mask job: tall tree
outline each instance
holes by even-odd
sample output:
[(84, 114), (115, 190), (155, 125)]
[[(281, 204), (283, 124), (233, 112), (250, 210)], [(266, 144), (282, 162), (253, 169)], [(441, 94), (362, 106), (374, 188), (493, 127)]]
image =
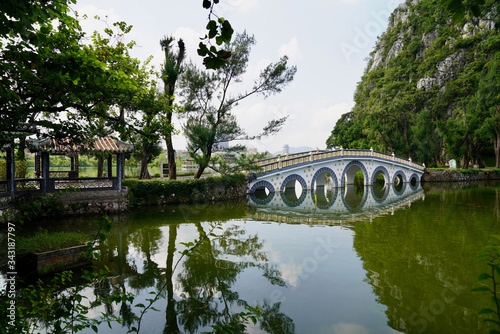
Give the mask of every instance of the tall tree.
[(263, 136), (273, 134), (280, 130), (287, 117), (270, 121), (261, 134), (249, 137), (239, 125), (232, 109), (242, 100), (253, 95), (260, 95), (265, 98), (269, 96), (280, 92), (286, 85), (292, 81), (296, 72), (296, 66), (288, 66), (288, 59), (285, 55), (278, 62), (269, 64), (260, 74), (250, 90), (234, 94), (230, 93), (234, 83), (240, 82), (247, 68), (251, 47), (256, 40), (245, 32), (237, 35), (232, 43), (225, 47), (231, 52), (231, 56), (222, 67), (212, 73), (201, 70), (192, 64), (189, 65), (181, 81), (182, 95), (187, 119), (184, 132), (188, 140), (188, 149), (192, 158), (196, 161), (199, 167), (194, 177), (199, 179), (209, 164), (212, 154), (219, 143), (245, 139), (252, 139)]
[[(110, 106), (126, 104), (138, 86), (133, 68), (139, 62), (129, 56), (128, 51), (135, 43), (122, 43), (123, 36), (132, 28), (123, 22), (114, 23), (117, 33), (111, 28), (106, 28), (104, 38), (97, 34), (93, 35), (93, 43), (88, 43), (76, 17), (69, 16), (67, 4), (74, 1), (21, 1), (15, 4), (7, 0), (6, 12), (0, 18), (11, 29), (6, 33), (2, 26), (0, 62), (1, 75), (0, 78), (0, 143), (12, 142), (13, 138), (33, 135), (48, 136), (55, 138), (69, 138), (75, 141), (91, 139), (101, 126), (102, 120), (117, 125), (118, 118), (109, 114)], [(35, 7), (26, 10), (34, 16), (26, 17), (18, 13), (31, 4)], [(40, 8), (46, 9), (49, 13), (44, 13)]]
[(175, 152), (172, 141), (173, 126), (172, 122), (174, 97), (175, 88), (177, 80), (183, 69), (182, 64), (185, 58), (186, 49), (183, 41), (181, 38), (177, 43), (177, 50), (173, 49), (174, 38), (170, 36), (161, 40), (160, 44), (165, 54), (165, 61), (162, 70), (162, 79), (164, 83), (164, 92), (168, 99), (168, 106), (165, 117), (162, 132), (167, 148), (167, 156), (169, 167), (169, 179), (176, 179), (176, 173)]
[(153, 159), (161, 154), (162, 149), (160, 144), (161, 136), (160, 132), (161, 128), (161, 121), (159, 118), (161, 111), (168, 109), (168, 107), (163, 94), (158, 93), (154, 84), (149, 90), (145, 90), (143, 94), (139, 97), (137, 107), (140, 111), (138, 116), (135, 120), (135, 126), (132, 132), (141, 164), (139, 179), (150, 179), (151, 177), (149, 173), (148, 166)]
[(482, 133), (486, 137), (490, 139), (493, 143), (495, 154), (495, 167), (500, 169), (500, 52), (497, 52), (492, 60), (486, 66), (484, 79), (480, 82), (477, 94), (478, 106), (481, 113), (483, 122), (481, 127), (478, 131)]

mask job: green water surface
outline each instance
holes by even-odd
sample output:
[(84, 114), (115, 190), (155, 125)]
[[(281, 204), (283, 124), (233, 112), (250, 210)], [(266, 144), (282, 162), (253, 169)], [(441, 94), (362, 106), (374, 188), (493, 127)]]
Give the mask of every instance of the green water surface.
[[(500, 234), (500, 183), (475, 183), (471, 184), (440, 184), (424, 185), (397, 197), (401, 191), (364, 189), (348, 195), (341, 189), (322, 197), (320, 202), (311, 194), (289, 198), (231, 203), (144, 208), (113, 218), (116, 222), (106, 241), (100, 246), (102, 263), (111, 269), (111, 279), (102, 285), (86, 292), (89, 297), (118, 289), (133, 293), (136, 297), (132, 304), (110, 305), (107, 311), (119, 314), (128, 320), (130, 313), (138, 314), (141, 309), (133, 305), (142, 303), (160, 288), (164, 287), (164, 297), (153, 306), (160, 311), (149, 311), (143, 320), (143, 333), (199, 333), (211, 330), (210, 326), (244, 310), (245, 306), (260, 306), (264, 315), (257, 324), (249, 326), (248, 333), (488, 333), (488, 328), (477, 313), (481, 308), (492, 306), (486, 294), (469, 291), (478, 285), (477, 276), (487, 268), (476, 263), (475, 256), (487, 243), (491, 234)], [(52, 230), (72, 230), (91, 231), (91, 224), (84, 219), (71, 218), (54, 222), (48, 227)], [(215, 223), (220, 223), (211, 236), (191, 256), (181, 258), (182, 243), (203, 239)], [(99, 329), (99, 333), (126, 333), (132, 324), (114, 324), (112, 330), (105, 325)]]

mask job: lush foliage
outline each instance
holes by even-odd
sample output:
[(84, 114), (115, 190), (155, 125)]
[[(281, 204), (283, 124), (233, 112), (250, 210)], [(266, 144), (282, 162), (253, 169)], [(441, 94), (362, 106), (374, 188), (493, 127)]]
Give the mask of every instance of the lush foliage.
[[(465, 169), (472, 163), (483, 167), (490, 156), (496, 156), (496, 166), (500, 167), (500, 117), (498, 93), (500, 48), (498, 2), (490, 0), (480, 6), (480, 17), (466, 16), (467, 20), (457, 24), (450, 21), (450, 14), (439, 0), (422, 0), (415, 4), (409, 1), (395, 10), (390, 17), (388, 30), (382, 35), (370, 57), (364, 74), (354, 94), (355, 105), (351, 112), (340, 118), (327, 141), (327, 147), (362, 148), (393, 152), (397, 155), (409, 157), (429, 166), (444, 165), (448, 159), (455, 158)], [(464, 2), (465, 14), (470, 15), (469, 2)]]
[(182, 203), (192, 203), (218, 201), (219, 197), (230, 198), (234, 198), (230, 193), (238, 188), (246, 189), (245, 175), (241, 174), (234, 175), (228, 175), (220, 177), (213, 177), (180, 181), (172, 180), (165, 181), (159, 180), (144, 181), (136, 180), (124, 180), (123, 185), (129, 187), (128, 195), (129, 197), (129, 205), (133, 206), (138, 205), (151, 205), (161, 203), (177, 204)]

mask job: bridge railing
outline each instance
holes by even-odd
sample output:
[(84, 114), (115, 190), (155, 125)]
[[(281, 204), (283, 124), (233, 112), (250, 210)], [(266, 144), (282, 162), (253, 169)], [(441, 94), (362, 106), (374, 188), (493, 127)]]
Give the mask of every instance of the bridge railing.
[(318, 161), (331, 158), (344, 156), (361, 157), (368, 157), (379, 158), (395, 162), (413, 167), (422, 170), (426, 167), (425, 166), (396, 156), (391, 154), (370, 150), (344, 149), (339, 150), (327, 151), (304, 152), (291, 155), (277, 157), (268, 159), (261, 160), (256, 164), (261, 167), (263, 172), (267, 172), (308, 162)]

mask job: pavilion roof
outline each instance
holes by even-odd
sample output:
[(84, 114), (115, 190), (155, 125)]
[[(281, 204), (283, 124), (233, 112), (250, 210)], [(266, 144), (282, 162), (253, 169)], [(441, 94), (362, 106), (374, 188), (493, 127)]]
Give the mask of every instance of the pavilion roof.
[(52, 154), (90, 153), (88, 154), (97, 153), (130, 153), (134, 152), (133, 144), (123, 142), (119, 140), (107, 137), (103, 138), (94, 139), (90, 144), (78, 144), (72, 143), (67, 139), (58, 140), (49, 138), (38, 140), (28, 140), (27, 144), (31, 152), (46, 152)]

